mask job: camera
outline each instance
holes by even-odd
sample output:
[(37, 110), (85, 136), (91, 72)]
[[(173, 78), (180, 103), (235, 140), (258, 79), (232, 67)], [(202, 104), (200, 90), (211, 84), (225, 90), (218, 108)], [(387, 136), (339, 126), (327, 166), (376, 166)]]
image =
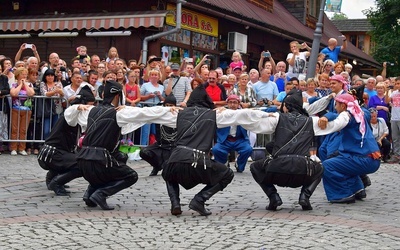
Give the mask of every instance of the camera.
[(264, 52), (263, 55), (265, 57), (270, 57), (271, 55), (271, 53), (269, 52)]
[(32, 44), (25, 44), (25, 48), (27, 49), (29, 49), (27, 48), (32, 49)]
[(172, 74), (171, 73), (170, 78), (178, 78), (179, 76)]
[(264, 105), (269, 106), (269, 100), (267, 98), (263, 98), (262, 100), (264, 104)]
[(62, 66), (60, 67), (60, 71), (66, 72), (66, 68)]
[(212, 55), (207, 55), (206, 57), (209, 59), (213, 59), (215, 57)]

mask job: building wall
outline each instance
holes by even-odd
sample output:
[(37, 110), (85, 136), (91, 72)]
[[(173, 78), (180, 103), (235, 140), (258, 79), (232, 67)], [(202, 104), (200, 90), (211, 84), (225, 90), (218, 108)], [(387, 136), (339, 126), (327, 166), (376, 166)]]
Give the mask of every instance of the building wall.
[(306, 8), (306, 2), (304, 2), (308, 0), (280, 0), (280, 3), (295, 17), (302, 23), (305, 24), (306, 22), (305, 10)]

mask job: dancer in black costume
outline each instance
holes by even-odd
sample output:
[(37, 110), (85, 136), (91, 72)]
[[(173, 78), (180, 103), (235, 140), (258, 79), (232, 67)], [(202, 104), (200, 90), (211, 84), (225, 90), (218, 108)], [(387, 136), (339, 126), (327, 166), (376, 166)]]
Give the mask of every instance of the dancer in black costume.
[[(50, 134), (41, 148), (37, 157), (39, 165), (44, 169), (48, 171), (46, 175), (46, 184), (49, 190), (53, 190), (57, 196), (66, 196), (69, 192), (64, 187), (64, 185), (74, 179), (83, 176), (77, 165), (76, 143), (79, 130), (79, 126), (69, 126), (64, 117), (65, 116), (61, 116), (52, 129)], [(71, 102), (71, 104), (92, 104), (95, 100), (94, 96), (89, 87), (85, 86), (80, 91), (76, 99)]]

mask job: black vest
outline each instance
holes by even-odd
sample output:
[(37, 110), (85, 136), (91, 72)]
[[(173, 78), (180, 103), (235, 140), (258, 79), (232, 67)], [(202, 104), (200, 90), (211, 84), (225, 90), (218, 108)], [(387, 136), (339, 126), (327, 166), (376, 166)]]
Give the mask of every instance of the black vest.
[(45, 144), (55, 147), (58, 149), (64, 150), (68, 152), (74, 152), (77, 140), (77, 135), (79, 128), (79, 126), (74, 126), (76, 127), (69, 126), (64, 117), (65, 116), (60, 116), (60, 117), (53, 127), (49, 136), (45, 141)]
[(280, 114), (279, 120), (275, 132), (275, 141), (273, 149), (272, 154), (275, 157), (282, 155), (287, 155), (294, 154), (292, 155), (310, 156), (309, 151), (313, 140), (314, 134), (312, 119), (304, 115), (297, 113), (294, 112), (290, 113), (284, 113)]
[(108, 105), (102, 105), (92, 108), (88, 117), (88, 122), (87, 127), (84, 138), (82, 144), (84, 146), (97, 147), (106, 148), (111, 154), (117, 148), (121, 132), (121, 129), (118, 125), (116, 119), (116, 111), (114, 106)]
[(197, 162), (197, 160), (208, 158), (210, 149), (211, 149), (215, 134), (216, 128), (216, 115), (215, 111), (208, 109), (196, 107), (188, 107), (179, 112), (177, 120), (177, 132), (176, 147), (173, 151), (169, 160), (170, 163), (174, 162), (189, 163)]

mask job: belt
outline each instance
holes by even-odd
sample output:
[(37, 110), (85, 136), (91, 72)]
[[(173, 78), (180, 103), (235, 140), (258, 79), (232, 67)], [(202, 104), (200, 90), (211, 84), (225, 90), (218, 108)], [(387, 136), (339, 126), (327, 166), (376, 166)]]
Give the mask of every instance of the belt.
[(228, 141), (233, 142), (237, 141), (237, 138), (232, 136), (228, 136), (227, 139)]
[(375, 160), (380, 159), (381, 158), (381, 154), (380, 151), (376, 151), (367, 155), (369, 156), (367, 157), (370, 157)]

